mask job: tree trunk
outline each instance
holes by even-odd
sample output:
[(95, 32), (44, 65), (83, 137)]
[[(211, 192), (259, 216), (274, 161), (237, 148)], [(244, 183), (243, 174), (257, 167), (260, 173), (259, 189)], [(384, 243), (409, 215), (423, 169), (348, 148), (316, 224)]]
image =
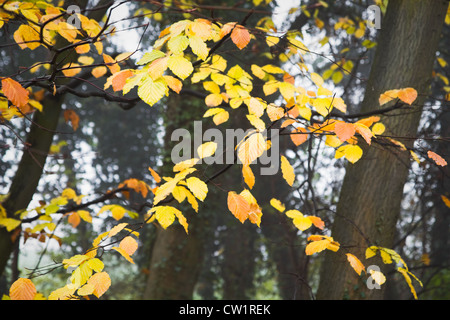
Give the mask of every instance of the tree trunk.
[[(27, 208), (38, 186), (53, 139), (55, 130), (61, 115), (62, 105), (65, 95), (63, 94), (55, 96), (48, 93), (42, 102), (43, 108), (43, 112), (35, 112), (33, 116), (33, 122), (27, 135), (26, 141), (26, 145), (11, 184), (8, 194), (8, 198), (4, 201), (3, 205), (7, 213), (8, 217), (13, 217), (16, 212)], [(4, 271), (14, 245), (13, 240), (15, 230), (9, 232), (4, 228), (0, 228), (0, 277)], [(109, 8), (106, 6), (100, 10), (93, 10), (88, 16), (93, 19), (100, 20)], [(82, 8), (87, 8), (89, 0), (80, 0), (77, 4)], [(71, 54), (63, 58), (68, 62), (77, 57)], [(66, 43), (63, 38), (59, 38), (56, 47), (62, 43)], [(97, 5), (101, 5), (106, 4), (108, 0), (100, 0)], [(59, 82), (68, 82), (63, 80), (57, 82), (56, 85), (65, 84)], [(61, 57), (54, 63), (60, 63)], [(76, 87), (82, 82), (77, 82)]]
[[(405, 139), (396, 138), (407, 146), (411, 146), (413, 140), (408, 138), (415, 137), (421, 114), (421, 107), (424, 103), (429, 88), (433, 65), (440, 35), (449, 1), (437, 0), (390, 0), (383, 22), (377, 49), (367, 86), (364, 100), (362, 104), (362, 113), (379, 109), (378, 98), (385, 90), (412, 87), (420, 94), (413, 106), (409, 107), (412, 111), (398, 116), (383, 116), (381, 120), (386, 126), (387, 130), (385, 134), (395, 137), (405, 137)], [(372, 260), (364, 261), (364, 251), (370, 244), (390, 248), (393, 244), (393, 240), (405, 183), (409, 168), (409, 153), (380, 147), (373, 142), (370, 148), (365, 148), (363, 157), (354, 165), (348, 165), (332, 230), (332, 235), (336, 241), (350, 248), (349, 251), (361, 259), (367, 266), (374, 263)], [(366, 298), (379, 299), (383, 297), (383, 290), (369, 290), (352, 269), (341, 249), (337, 253), (327, 252), (321, 272), (320, 284), (317, 295), (317, 299), (341, 299), (346, 298), (355, 299)], [(383, 272), (383, 267), (380, 263), (379, 267)]]

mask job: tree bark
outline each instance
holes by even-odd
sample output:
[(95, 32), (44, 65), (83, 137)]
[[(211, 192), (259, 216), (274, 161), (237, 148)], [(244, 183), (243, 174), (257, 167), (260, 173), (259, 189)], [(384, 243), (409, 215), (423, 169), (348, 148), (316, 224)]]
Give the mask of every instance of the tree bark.
[[(62, 94), (54, 96), (48, 93), (42, 102), (43, 108), (43, 112), (35, 112), (33, 116), (33, 120), (26, 138), (26, 145), (11, 184), (7, 198), (2, 205), (4, 206), (8, 217), (13, 217), (17, 211), (26, 209), (31, 201), (41, 178), (45, 164), (61, 114), (62, 106), (65, 95)], [(14, 246), (14, 242), (17, 238), (13, 236), (15, 231), (8, 232), (5, 228), (0, 228), (0, 276), (4, 271), (12, 250)], [(89, 17), (99, 21), (107, 11), (108, 7), (106, 6), (99, 10), (91, 11)], [(89, 0), (78, 1), (78, 5), (83, 8), (87, 7)], [(64, 57), (68, 63), (75, 55), (70, 53), (70, 57)], [(107, 0), (101, 0), (97, 5), (102, 5), (107, 4)], [(59, 38), (58, 43), (64, 43), (65, 39)], [(77, 82), (76, 87), (81, 83)]]
[[(437, 0), (390, 0), (383, 22), (376, 52), (362, 105), (362, 112), (380, 109), (378, 101), (379, 95), (387, 90), (414, 87), (420, 95), (407, 112), (396, 116), (383, 116), (381, 120), (386, 126), (387, 130), (385, 134), (395, 137), (407, 146), (411, 146), (419, 123), (421, 112), (429, 88), (436, 51), (449, 1)], [(348, 165), (341, 192), (331, 236), (337, 241), (351, 249), (347, 250), (355, 255), (367, 265), (373, 264), (372, 260), (364, 261), (364, 251), (370, 244), (390, 248), (393, 244), (396, 223), (398, 218), (403, 191), (409, 168), (409, 154), (395, 149), (387, 149), (375, 144), (375, 140), (370, 148), (364, 148), (364, 156), (354, 165)], [(322, 269), (317, 299), (360, 299), (365, 298), (382, 299), (384, 290), (369, 290), (350, 266), (342, 249), (336, 253), (327, 251)], [(383, 272), (383, 264), (378, 265)]]

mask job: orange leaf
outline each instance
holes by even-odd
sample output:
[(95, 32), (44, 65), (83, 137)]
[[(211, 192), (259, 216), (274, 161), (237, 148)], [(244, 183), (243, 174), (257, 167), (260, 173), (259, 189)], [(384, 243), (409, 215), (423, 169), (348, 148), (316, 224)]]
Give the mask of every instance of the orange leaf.
[(321, 218), (314, 216), (310, 216), (306, 217), (309, 218), (311, 220), (315, 227), (319, 228), (319, 229), (323, 230), (324, 226), (325, 226), (324, 222)]
[(70, 214), (68, 218), (68, 222), (72, 225), (73, 228), (76, 228), (79, 224), (81, 220), (79, 214), (76, 212), (74, 212)]
[(79, 117), (74, 110), (70, 109), (64, 111), (64, 118), (66, 123), (68, 123), (70, 121), (74, 130), (75, 131), (76, 131), (79, 125)]
[(307, 141), (308, 137), (307, 131), (305, 128), (299, 127), (295, 129), (294, 129), (290, 135), (290, 137), (293, 142), (297, 147)]
[(251, 171), (250, 165), (243, 165), (242, 169), (242, 173), (244, 178), (245, 183), (247, 184), (250, 189), (252, 189), (255, 183), (255, 177), (252, 170)]
[(108, 69), (104, 66), (98, 66), (93, 69), (91, 73), (96, 78), (103, 77), (101, 76), (105, 75)]
[(306, 255), (311, 255), (315, 253), (321, 252), (321, 251), (325, 250), (330, 242), (328, 239), (323, 239), (325, 240), (320, 240), (309, 243), (306, 247), (305, 251)]
[(353, 137), (356, 132), (355, 124), (351, 123), (341, 122), (336, 122), (334, 130), (337, 136), (341, 141), (345, 141)]
[(427, 154), (429, 158), (433, 159), (436, 163), (437, 165), (442, 166), (446, 166), (447, 164), (447, 163), (444, 158), (443, 158), (439, 155), (434, 152), (430, 151), (428, 151)]
[(410, 105), (416, 100), (417, 96), (418, 95), (416, 90), (412, 88), (404, 88), (406, 89), (401, 89), (398, 93), (398, 98), (404, 102), (409, 104)]
[(150, 167), (148, 167), (148, 169), (150, 172), (152, 176), (156, 183), (157, 183), (161, 182), (161, 178), (157, 172), (155, 171)]
[(105, 63), (111, 72), (113, 74), (114, 74), (120, 71), (120, 67), (116, 61), (110, 56), (106, 54), (103, 54), (103, 58)]
[(370, 146), (371, 142), (371, 138), (373, 137), (373, 133), (372, 132), (368, 127), (363, 124), (359, 123), (355, 123), (354, 125), (356, 130), (365, 140)]
[(11, 286), (10, 288), (10, 292), (9, 292), (11, 300), (33, 300), (37, 292), (35, 287), (33, 283), (30, 279), (22, 278), (20, 278), (14, 282)]
[(247, 45), (250, 41), (250, 34), (248, 30), (244, 27), (240, 25), (236, 25), (231, 34), (231, 38), (233, 42), (237, 47), (241, 50), (247, 46)]
[(359, 276), (363, 270), (364, 271), (365, 271), (365, 267), (364, 266), (358, 258), (352, 254), (348, 253), (347, 254), (347, 259), (352, 267)]
[(92, 277), (91, 276), (87, 282), (87, 283), (93, 285), (94, 289), (93, 294), (98, 298), (104, 294), (109, 288), (111, 284), (111, 280), (107, 272), (101, 272), (99, 273), (95, 273)]
[(124, 85), (126, 84), (126, 80), (130, 77), (133, 76), (133, 72), (130, 70), (123, 70), (116, 73), (115, 73), (112, 79), (112, 86), (114, 91), (118, 91), (122, 90)]
[(2, 86), (2, 90), (4, 94), (12, 103), (14, 105), (20, 108), (25, 106), (28, 102), (29, 98), (29, 91), (28, 91), (21, 86), (21, 84), (14, 80), (10, 78), (6, 78), (1, 80)]
[(228, 208), (235, 217), (243, 223), (248, 217), (250, 210), (250, 205), (243, 196), (237, 194), (233, 191), (228, 192), (228, 197), (227, 202)]
[(127, 236), (120, 242), (119, 247), (120, 248), (126, 252), (130, 256), (134, 254), (138, 247), (138, 243), (137, 242), (133, 237), (129, 236)]

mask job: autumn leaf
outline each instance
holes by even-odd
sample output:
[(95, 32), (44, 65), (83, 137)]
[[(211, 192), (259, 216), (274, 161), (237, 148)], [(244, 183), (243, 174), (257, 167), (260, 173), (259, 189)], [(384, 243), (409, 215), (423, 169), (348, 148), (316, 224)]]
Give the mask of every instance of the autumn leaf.
[(105, 272), (98, 272), (100, 273), (96, 273), (91, 277), (89, 278), (87, 283), (93, 286), (94, 288), (93, 292), (91, 293), (93, 294), (98, 298), (100, 298), (109, 288), (111, 284), (111, 280), (109, 275)]
[(17, 280), (11, 285), (9, 293), (11, 300), (33, 300), (37, 292), (37, 291), (34, 284), (30, 279), (24, 278), (20, 278)]
[(208, 190), (208, 188), (205, 182), (196, 177), (191, 177), (187, 179), (186, 178), (186, 183), (189, 190), (193, 193), (195, 197), (201, 201), (203, 201), (206, 197)]
[(307, 133), (307, 129), (300, 127), (293, 129), (292, 134), (291, 132), (290, 137), (293, 143), (297, 146), (301, 145), (302, 144), (307, 141), (309, 134)]
[(295, 175), (293, 167), (291, 165), (285, 156), (281, 156), (281, 169), (283, 177), (290, 186), (292, 186), (295, 180)]
[(343, 142), (353, 137), (356, 132), (355, 124), (351, 123), (341, 122), (336, 122), (334, 130), (338, 138)]
[(255, 132), (242, 142), (240, 144), (238, 148), (238, 157), (243, 165), (249, 165), (263, 154), (267, 146), (266, 141), (263, 135), (259, 132)]
[(446, 206), (450, 208), (450, 199), (447, 197), (443, 195), (441, 195), (441, 198), (443, 202), (444, 202)]
[(403, 88), (405, 89), (400, 89), (390, 90), (386, 91), (380, 95), (379, 100), (380, 105), (382, 105), (396, 98), (397, 98), (406, 103), (410, 105), (415, 101), (418, 95), (416, 90), (412, 88)]
[(228, 208), (235, 217), (243, 224), (248, 217), (248, 216), (250, 209), (250, 205), (246, 199), (242, 196), (231, 190), (228, 194), (227, 202)]
[(418, 95), (416, 90), (412, 88), (407, 88), (400, 90), (398, 93), (398, 98), (402, 101), (410, 105), (415, 101)]
[(312, 254), (320, 252), (326, 249), (330, 250), (335, 252), (339, 250), (340, 244), (333, 239), (332, 237), (319, 235), (310, 235), (307, 240), (312, 242), (310, 242), (306, 247), (305, 252), (307, 255), (312, 255)]
[(171, 206), (158, 206), (154, 207), (148, 211), (148, 214), (154, 213), (156, 219), (164, 229), (165, 229), (174, 223), (176, 217), (179, 222), (184, 228), (187, 234), (188, 232), (188, 225), (186, 220), (181, 211)]
[(106, 54), (102, 54), (103, 58), (105, 64), (112, 74), (114, 74), (120, 71), (120, 67), (116, 61), (115, 59), (114, 59), (110, 56)]
[(203, 158), (212, 156), (215, 152), (217, 148), (217, 143), (213, 142), (207, 142), (201, 145), (197, 148), (197, 152), (199, 156), (201, 159)]
[(434, 160), (437, 165), (442, 166), (446, 166), (447, 164), (447, 163), (444, 158), (443, 158), (439, 155), (434, 152), (429, 150), (427, 153), (428, 157), (433, 160)]
[(2, 226), (6, 227), (7, 231), (9, 232), (17, 228), (21, 224), (21, 220), (19, 220), (12, 218), (0, 218), (0, 226)]
[(255, 177), (252, 170), (251, 169), (250, 165), (243, 165), (242, 168), (242, 172), (244, 180), (244, 181), (248, 186), (251, 190), (252, 189), (255, 183)]
[(360, 272), (365, 271), (365, 268), (361, 261), (355, 256), (353, 254), (349, 253), (346, 254), (346, 255), (349, 262), (351, 266), (359, 276), (362, 273)]
[(357, 162), (362, 156), (363, 152), (361, 148), (357, 145), (353, 145), (349, 144), (340, 147), (336, 150), (335, 157), (337, 159), (344, 157), (349, 161), (353, 163)]
[(7, 99), (12, 102), (12, 104), (20, 108), (23, 107), (28, 103), (29, 99), (29, 91), (28, 91), (21, 86), (21, 84), (14, 80), (10, 78), (6, 78), (1, 80), (2, 86), (2, 90)]
[(281, 212), (284, 212), (285, 208), (285, 206), (280, 200), (273, 198), (270, 200), (270, 204), (276, 209)]
[(171, 55), (168, 60), (168, 68), (177, 76), (183, 80), (187, 78), (193, 71), (193, 64), (182, 55)]
[(157, 172), (150, 167), (148, 167), (148, 169), (150, 172), (150, 173), (152, 176), (156, 183), (160, 183), (161, 182), (161, 178)]
[(134, 254), (138, 247), (138, 243), (137, 242), (133, 237), (129, 236), (127, 236), (120, 241), (119, 248), (120, 248), (124, 251), (130, 256)]
[(163, 98), (167, 93), (168, 89), (167, 85), (163, 79), (159, 79), (155, 81), (149, 76), (148, 76), (143, 79), (142, 83), (138, 86), (138, 95), (143, 101), (152, 106), (157, 102)]
[(30, 26), (28, 25), (23, 24), (19, 26), (19, 27), (14, 33), (13, 38), (14, 36), (14, 39), (21, 49), (29, 48), (29, 49), (33, 50), (40, 46), (41, 45), (39, 32)]
[(241, 50), (247, 46), (247, 45), (250, 41), (250, 34), (248, 30), (244, 27), (240, 25), (235, 25), (233, 30), (231, 33), (231, 38), (234, 44)]
[(78, 129), (79, 123), (79, 117), (77, 113), (74, 110), (70, 109), (66, 109), (68, 110), (64, 110), (64, 114), (63, 115), (66, 123), (68, 123), (70, 122), (74, 131), (75, 131)]

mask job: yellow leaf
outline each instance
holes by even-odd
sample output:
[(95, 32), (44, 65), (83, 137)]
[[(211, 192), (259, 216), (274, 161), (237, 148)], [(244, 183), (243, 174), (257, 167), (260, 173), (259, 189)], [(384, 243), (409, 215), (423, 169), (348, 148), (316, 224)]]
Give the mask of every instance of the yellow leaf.
[(143, 101), (152, 106), (161, 99), (168, 93), (168, 89), (167, 85), (163, 79), (159, 79), (155, 81), (149, 76), (148, 76), (143, 79), (142, 83), (138, 86), (138, 95)]
[(177, 76), (183, 80), (187, 78), (193, 71), (193, 67), (191, 62), (185, 58), (184, 57), (183, 55), (171, 55), (168, 60), (168, 66), (171, 71)]
[(250, 210), (250, 205), (246, 199), (241, 195), (236, 194), (236, 192), (232, 191), (231, 190), (228, 194), (227, 202), (228, 208), (235, 217), (243, 224), (248, 217)]
[(68, 259), (64, 259), (62, 262), (65, 268), (72, 266), (77, 266), (89, 259), (89, 257), (85, 255), (76, 255)]
[(130, 263), (135, 264), (133, 259), (130, 256), (124, 249), (117, 247), (112, 247), (112, 249), (113, 249), (120, 253), (124, 258), (130, 262)]
[(180, 162), (174, 165), (173, 170), (174, 172), (178, 172), (192, 167), (196, 164), (197, 164), (200, 159), (196, 158), (191, 158), (193, 159), (188, 159)]
[(108, 234), (108, 238), (110, 238), (116, 235), (125, 228), (128, 224), (129, 223), (121, 223), (115, 226), (110, 230)]
[(173, 37), (168, 41), (167, 45), (170, 51), (171, 51), (175, 54), (182, 54), (189, 44), (189, 39), (184, 35), (178, 35), (174, 37)]
[(281, 169), (283, 177), (290, 186), (292, 186), (295, 180), (295, 175), (293, 167), (291, 165), (285, 156), (281, 156)]
[(370, 275), (373, 280), (379, 285), (381, 285), (385, 283), (386, 279), (382, 272), (373, 270), (369, 270)]
[(189, 189), (194, 195), (195, 197), (201, 201), (203, 201), (206, 197), (208, 190), (206, 183), (199, 179), (195, 177), (191, 177), (185, 180)]
[(352, 145), (348, 144), (350, 145), (346, 145), (339, 147), (336, 151), (335, 158), (338, 159), (342, 157), (343, 155), (349, 162), (353, 163), (357, 162), (362, 156), (363, 152), (361, 148), (357, 145)]
[(177, 183), (181, 181), (183, 179), (189, 174), (195, 171), (197, 169), (193, 168), (186, 168), (188, 169), (183, 169), (181, 172), (177, 173), (173, 179), (165, 183), (159, 187), (158, 188), (155, 193), (155, 196), (153, 200), (153, 204), (155, 205), (165, 198), (170, 194), (171, 194)]
[(304, 216), (300, 211), (296, 210), (288, 210), (285, 214), (287, 215), (286, 216), (293, 219), (293, 223), (300, 231), (304, 231), (311, 227), (312, 226), (312, 222), (309, 218)]
[(196, 35), (190, 35), (189, 38), (189, 45), (191, 48), (193, 53), (197, 55), (200, 59), (204, 60), (208, 57), (209, 51), (209, 50), (206, 44), (202, 39), (202, 38)]
[(385, 126), (381, 123), (375, 123), (377, 124), (373, 125), (372, 130), (371, 128), (373, 135), (379, 135), (383, 134), (385, 130)]
[(270, 200), (270, 204), (276, 209), (281, 212), (284, 212), (285, 208), (285, 206), (280, 200), (273, 198)]
[(88, 283), (94, 287), (94, 291), (92, 293), (98, 298), (104, 294), (109, 288), (111, 284), (111, 280), (109, 276), (106, 272), (95, 273), (92, 277), (89, 278)]
[(411, 292), (416, 300), (418, 299), (416, 291), (412, 283), (412, 281), (409, 275), (408, 276), (408, 272), (406, 269), (399, 267), (397, 270), (403, 275), (407, 283), (410, 288)]
[(11, 300), (33, 300), (37, 292), (35, 286), (31, 280), (26, 278), (20, 278), (14, 282), (11, 286), (9, 291), (9, 295)]
[(351, 266), (355, 271), (359, 276), (363, 270), (364, 272), (365, 270), (365, 268), (361, 261), (355, 256), (353, 254), (349, 253), (346, 254), (346, 255), (349, 262)]
[(320, 252), (326, 249), (329, 243), (329, 240), (325, 239), (324, 240), (320, 240), (309, 243), (306, 247), (305, 251), (306, 255), (312, 255), (312, 254)]
[(51, 292), (49, 296), (48, 295), (48, 300), (65, 300), (70, 299), (73, 297), (72, 296), (77, 288), (72, 286), (73, 285), (67, 285), (63, 287), (55, 290)]
[(247, 184), (250, 189), (252, 189), (255, 183), (255, 177), (251, 169), (250, 165), (243, 165), (242, 169), (242, 173), (244, 178), (245, 183)]
[(267, 144), (265, 139), (263, 135), (259, 132), (255, 132), (248, 137), (245, 141), (241, 142), (238, 148), (238, 157), (242, 164), (246, 165), (250, 164), (262, 155), (266, 149)]
[(21, 223), (21, 222), (22, 221), (11, 218), (0, 218), (0, 225), (6, 227), (7, 231), (9, 232), (17, 228)]
[(94, 292), (95, 288), (92, 284), (86, 284), (81, 287), (81, 288), (77, 290), (77, 294), (80, 296), (86, 296), (90, 295)]
[(14, 32), (14, 36), (13, 34), (14, 39), (21, 49), (29, 48), (29, 49), (33, 50), (40, 46), (40, 33), (28, 25), (23, 24), (19, 26), (19, 28)]
[(104, 267), (104, 263), (100, 260), (97, 258), (94, 258), (87, 260), (87, 262), (86, 262), (89, 267), (90, 268), (96, 272), (100, 272), (102, 271)]
[(182, 224), (186, 231), (187, 233), (187, 224), (184, 217), (181, 212), (177, 209), (171, 206), (156, 206), (158, 207), (154, 207), (148, 211), (148, 213), (152, 213), (154, 212), (156, 220), (161, 224), (161, 226), (165, 229), (171, 225), (172, 225), (175, 220), (177, 217), (181, 225)]
[(217, 143), (213, 142), (209, 141), (211, 142), (207, 142), (201, 145), (197, 148), (197, 152), (200, 158), (203, 159), (203, 158), (212, 156), (215, 152), (217, 148)]
[(323, 87), (322, 86), (324, 82), (324, 81), (320, 75), (316, 73), (311, 73), (311, 78), (314, 83), (319, 87)]

